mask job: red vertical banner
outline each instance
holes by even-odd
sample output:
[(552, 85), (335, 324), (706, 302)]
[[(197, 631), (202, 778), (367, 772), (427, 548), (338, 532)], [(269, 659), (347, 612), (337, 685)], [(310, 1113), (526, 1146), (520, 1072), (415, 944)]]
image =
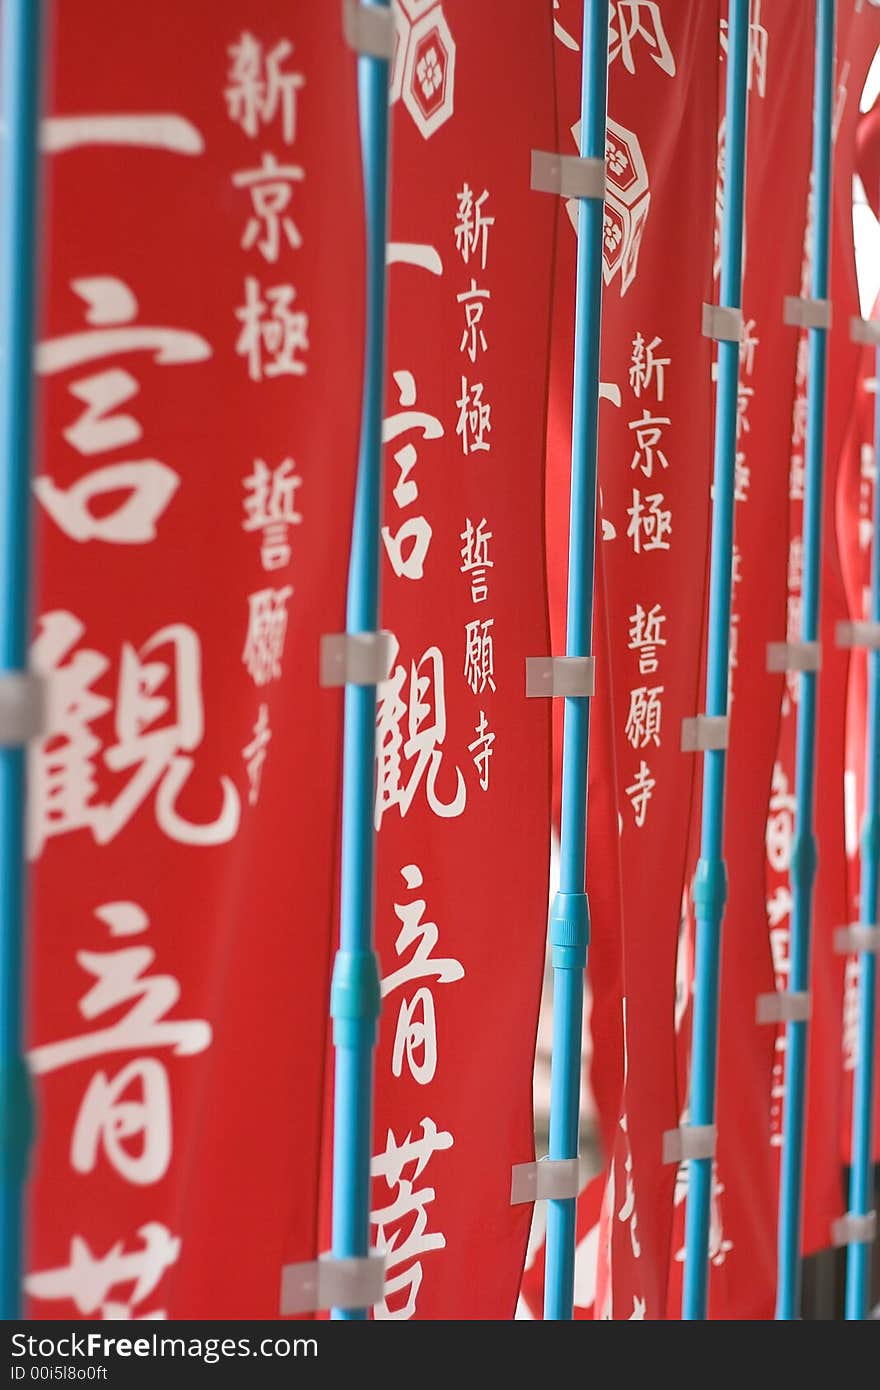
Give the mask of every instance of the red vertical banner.
[[(843, 569), (851, 615), (856, 621), (870, 616), (871, 550), (875, 521), (875, 490), (878, 447), (875, 422), (877, 379), (875, 348), (863, 350), (854, 410), (842, 458), (837, 513)], [(850, 863), (850, 896), (853, 920), (860, 914), (861, 837), (865, 804), (867, 717), (867, 661), (864, 651), (851, 652), (847, 707), (846, 782), (847, 852)], [(880, 99), (875, 98), (872, 106), (860, 115), (856, 133), (856, 173), (862, 187), (853, 191), (855, 205), (864, 197), (865, 207), (854, 207), (854, 226), (862, 308), (876, 291), (877, 220), (880, 216)], [(845, 1080), (842, 1149), (845, 1162), (849, 1160), (852, 1131), (852, 1087), (856, 1062), (859, 958), (853, 955), (846, 960), (844, 990), (843, 1063)], [(874, 1153), (880, 1156), (880, 1068), (875, 1068)], [(880, 316), (880, 300), (875, 299), (870, 317), (876, 322)], [(858, 240), (857, 216), (861, 216), (862, 244)]]
[[(595, 1183), (585, 1191), (579, 1216), (577, 1315), (636, 1319), (665, 1317), (676, 1170), (662, 1165), (662, 1133), (677, 1124), (680, 1110), (675, 1055), (676, 958), (696, 761), (681, 752), (681, 720), (697, 713), (712, 460), (711, 346), (701, 335), (701, 305), (711, 299), (716, 150), (719, 7), (669, 3), (637, 5), (611, 4), (601, 404), (599, 477), (601, 510), (596, 623), (597, 687), (592, 719), (587, 884), (591, 900), (594, 1076), (608, 1163), (599, 1218)], [(563, 630), (571, 411), (575, 241), (571, 225), (561, 222), (556, 286), (548, 480), (548, 551), (557, 647)], [(580, 6), (572, 1), (556, 10), (559, 149), (576, 152), (580, 87)], [(682, 238), (682, 189), (687, 189), (687, 239)]]
[[(875, 347), (867, 346), (862, 349), (854, 404), (841, 460), (836, 515), (843, 574), (851, 617), (856, 621), (869, 619), (871, 610), (871, 550), (874, 533), (877, 448), (875, 421), (877, 380)], [(863, 823), (865, 800), (867, 717), (867, 661), (864, 649), (851, 651), (847, 703), (845, 794), (847, 852), (850, 864), (850, 896), (852, 921), (861, 919), (860, 884)], [(873, 106), (859, 117), (856, 132), (856, 173), (862, 185), (852, 190), (855, 204), (863, 198), (867, 206), (854, 208), (854, 231), (856, 215), (861, 217), (863, 245), (856, 244), (861, 305), (875, 292), (876, 220), (880, 212), (880, 101), (875, 100)], [(844, 1105), (841, 1150), (845, 1162), (849, 1161), (852, 1132), (852, 1094), (857, 1044), (859, 956), (848, 956), (845, 964), (843, 1026)], [(880, 1151), (880, 1068), (875, 1073), (874, 1152)], [(880, 301), (875, 300), (871, 317), (875, 322), (880, 316)]]
[(845, 1109), (841, 1043), (847, 961), (834, 950), (834, 932), (851, 917), (845, 827), (846, 706), (849, 654), (836, 646), (837, 624), (850, 616), (843, 573), (841, 543), (836, 524), (836, 504), (842, 458), (856, 402), (861, 349), (850, 340), (849, 322), (859, 311), (853, 232), (853, 184), (860, 99), (868, 71), (880, 43), (880, 12), (875, 6), (847, 0), (839, 6), (834, 148), (831, 279), (834, 326), (829, 341), (828, 399), (822, 588), (822, 673), (820, 679), (817, 778), (817, 835), (819, 846), (811, 985), (813, 1003), (808, 1080), (803, 1244), (806, 1253), (829, 1246), (831, 1223), (845, 1210), (837, 1137)]
[[(702, 304), (712, 300), (715, 144), (718, 121), (718, 6), (656, 5), (650, 25), (646, 8), (617, 4), (611, 31), (608, 156), (610, 184), (631, 210), (621, 243), (614, 196), (606, 207), (607, 283), (603, 377), (620, 391), (620, 409), (608, 409), (602, 424), (602, 519), (613, 528), (604, 545), (623, 865), (625, 1078), (616, 1141), (609, 1168), (604, 1207), (608, 1269), (597, 1281), (596, 1317), (663, 1318), (666, 1312), (674, 1198), (684, 1176), (662, 1162), (663, 1132), (677, 1126), (683, 1102), (678, 1086), (675, 1045), (676, 962), (697, 760), (681, 749), (681, 726), (701, 709), (701, 635), (707, 567), (712, 446), (711, 342), (701, 335)], [(688, 240), (681, 240), (681, 188), (687, 188)], [(634, 177), (644, 176), (643, 193), (633, 201)]]
[(546, 368), (557, 199), (530, 190), (530, 150), (554, 147), (554, 108), (551, 14), (544, 0), (404, 2), (397, 7), (399, 41), (392, 75), (393, 137), (383, 572), (383, 623), (396, 638), (390, 679), (379, 687), (376, 814), (378, 849), (376, 923), (384, 999), (377, 1056), (372, 1202), (373, 1240), (386, 1251), (386, 1291), (374, 1314), (380, 1318), (510, 1318), (514, 1313), (532, 1207), (511, 1205), (511, 1166), (532, 1160), (532, 1068), (546, 933), (550, 806), (550, 703), (525, 697), (525, 658), (548, 653), (543, 517)]
[[(871, 550), (874, 531), (876, 349), (867, 346), (863, 351), (852, 419), (841, 461), (837, 506), (837, 525), (840, 538), (842, 564), (851, 617), (858, 622), (871, 620)], [(847, 851), (850, 862), (851, 920), (862, 920), (860, 899), (861, 835), (865, 806), (866, 740), (867, 736), (867, 653), (859, 649), (851, 651), (846, 716), (846, 807)], [(859, 956), (855, 954), (846, 957), (844, 983), (842, 1058), (844, 1077), (844, 1101), (842, 1109), (841, 1156), (848, 1164), (851, 1152), (853, 1081), (857, 1061)], [(874, 1149), (880, 1144), (880, 1121), (875, 1094)]]
[[(871, 553), (876, 511), (875, 497), (878, 444), (876, 434), (877, 353), (872, 347), (863, 352), (855, 409), (842, 460), (837, 513), (844, 573), (851, 615), (856, 619), (870, 616)], [(847, 850), (850, 861), (850, 895), (854, 920), (860, 911), (861, 835), (865, 801), (867, 718), (867, 662), (863, 651), (851, 653), (847, 709), (847, 759), (846, 776)], [(867, 295), (874, 293), (877, 277), (867, 278), (875, 268), (869, 258), (876, 253), (877, 229), (869, 220), (880, 218), (880, 101), (876, 97), (872, 106), (859, 117), (856, 135), (856, 169), (867, 205), (861, 212), (865, 241), (860, 249), (867, 263), (859, 267), (861, 303), (865, 304), (865, 287), (861, 285), (862, 271), (868, 284)], [(848, 1163), (852, 1133), (852, 1087), (856, 1062), (859, 958), (847, 958), (844, 989), (843, 1063), (845, 1078), (842, 1153)], [(874, 1131), (874, 1155), (880, 1157), (880, 1068), (875, 1068)], [(875, 323), (880, 316), (880, 300), (875, 300), (871, 316)], [(860, 200), (856, 188), (853, 201)]]
[[(789, 826), (774, 772), (782, 695), (798, 677), (768, 668), (768, 645), (786, 640), (789, 462), (798, 337), (783, 321), (783, 295), (799, 285), (809, 184), (814, 14), (798, 0), (753, 0), (750, 17), (749, 104), (743, 319), (737, 435), (735, 537), (731, 631), (730, 748), (727, 766), (724, 854), (727, 866), (728, 896), (722, 938), (717, 1097), (718, 1141), (712, 1211), (710, 1317), (772, 1318), (775, 1297), (777, 1185), (768, 1110), (776, 1037), (774, 1028), (756, 1023), (756, 998), (775, 989), (771, 944), (776, 941), (778, 913), (788, 905), (788, 887), (777, 884), (768, 900), (766, 865), (782, 853), (777, 830)], [(774, 228), (774, 255), (768, 258), (763, 232), (769, 218)], [(769, 806), (773, 805), (771, 828), (765, 836)]]
[(317, 687), (319, 634), (341, 630), (359, 423), (363, 336), (362, 207), (354, 58), (344, 44), (336, 6), (291, 9), (277, 0), (134, 9), (86, 0), (54, 9), (44, 146), (47, 183), (44, 305), (37, 354), (42, 445), (35, 484), (40, 524), (34, 665), (50, 682), (48, 734), (31, 746), (28, 850), (33, 866), (30, 1053), (39, 1104), (26, 1283), (31, 1317), (276, 1317), (281, 1264), (314, 1257), (342, 701)]
[[(836, 523), (836, 504), (841, 456), (853, 407), (860, 352), (849, 340), (848, 319), (858, 311), (853, 242), (852, 196), (859, 100), (867, 71), (880, 38), (880, 15), (855, 0), (846, 0), (838, 8), (831, 243), (831, 296), (834, 320), (829, 340), (821, 595), (821, 672), (819, 677), (816, 749), (816, 829), (818, 864), (813, 897), (811, 988), (803, 1210), (803, 1247), (806, 1254), (830, 1245), (832, 1222), (842, 1214), (844, 1202), (839, 1152), (843, 1107), (841, 1036), (844, 995), (844, 960), (834, 951), (834, 931), (850, 917), (845, 829), (844, 783), (848, 654), (836, 646), (836, 625), (849, 616)], [(789, 871), (796, 812), (795, 747), (799, 682), (791, 676), (783, 699), (781, 727), (768, 816), (768, 912), (777, 985), (784, 988), (788, 978), (791, 895)], [(802, 334), (798, 352), (790, 466), (790, 540), (788, 574), (788, 632), (791, 640), (799, 640), (803, 549), (802, 539), (808, 374), (807, 341)], [(771, 1090), (771, 1146), (780, 1147), (785, 1073), (785, 1035), (779, 1028)], [(809, 228), (800, 291), (809, 294)]]

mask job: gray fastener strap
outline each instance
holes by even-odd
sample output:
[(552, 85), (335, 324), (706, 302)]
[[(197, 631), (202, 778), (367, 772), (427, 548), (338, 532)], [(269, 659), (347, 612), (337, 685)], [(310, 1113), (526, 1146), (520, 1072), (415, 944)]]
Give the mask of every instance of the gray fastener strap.
[(876, 1211), (872, 1211), (866, 1214), (860, 1215), (848, 1213), (832, 1223), (832, 1242), (834, 1246), (838, 1247), (850, 1244), (873, 1242), (876, 1237), (877, 1222)]
[(684, 1125), (663, 1133), (663, 1164), (679, 1163), (688, 1160), (708, 1159), (714, 1157), (717, 1134), (716, 1125), (693, 1126)]
[(832, 322), (832, 308), (830, 300), (793, 296), (786, 296), (784, 303), (784, 323), (789, 326), (807, 329), (830, 329)]
[(809, 992), (784, 991), (776, 991), (758, 996), (756, 1000), (756, 1022), (761, 1025), (770, 1024), (808, 1021), (811, 1015), (811, 996)]
[(367, 1257), (338, 1259), (325, 1254), (315, 1261), (287, 1265), (281, 1270), (280, 1312), (282, 1316), (337, 1308), (346, 1309), (369, 1308), (382, 1298), (384, 1284), (385, 1252), (371, 1251)]
[(834, 952), (843, 955), (854, 953), (880, 954), (880, 926), (869, 924), (858, 923), (838, 928), (834, 931)]
[(818, 672), (821, 667), (821, 649), (819, 641), (812, 642), (770, 642), (767, 646), (767, 671), (773, 673), (800, 671)]
[(551, 1160), (546, 1158), (536, 1162), (513, 1165), (511, 1171), (511, 1205), (544, 1199), (563, 1200), (577, 1197), (579, 1189), (579, 1159)]
[(9, 671), (0, 674), (0, 746), (7, 747), (20, 746), (46, 732), (47, 701), (46, 684), (43, 678), (32, 673)]
[(729, 728), (729, 716), (710, 716), (702, 715), (682, 720), (681, 748), (683, 752), (719, 751), (728, 748)]
[(837, 624), (835, 637), (837, 646), (843, 648), (861, 648), (869, 650), (875, 650), (880, 649), (880, 623), (864, 621), (844, 621)]
[(859, 317), (853, 317), (850, 322), (851, 340), (856, 343), (880, 347), (880, 320), (866, 320)]
[(534, 657), (526, 659), (526, 698), (591, 697), (595, 694), (595, 667), (593, 657)]
[(359, 54), (389, 60), (394, 56), (395, 24), (394, 11), (390, 6), (364, 5), (358, 0), (343, 0), (343, 32), (349, 47)]
[(718, 341), (740, 342), (742, 337), (743, 322), (741, 309), (732, 307), (704, 303), (702, 307), (702, 336)]
[(351, 634), (326, 634), (321, 637), (320, 652), (320, 686), (335, 687), (346, 685), (375, 685), (388, 678), (393, 654), (393, 639), (389, 632)]
[(532, 150), (530, 187), (535, 191), (541, 191), (569, 198), (579, 198), (603, 200), (605, 195), (606, 173), (604, 160)]

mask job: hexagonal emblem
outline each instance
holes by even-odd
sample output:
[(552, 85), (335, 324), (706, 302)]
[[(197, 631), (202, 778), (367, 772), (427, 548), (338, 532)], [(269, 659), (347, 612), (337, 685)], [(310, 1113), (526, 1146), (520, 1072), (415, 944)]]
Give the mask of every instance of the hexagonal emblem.
[(635, 134), (609, 119), (607, 125), (606, 148), (607, 182), (622, 203), (631, 207), (648, 189), (648, 173), (639, 142)]
[(436, 27), (421, 38), (414, 50), (415, 80), (412, 84), (411, 91), (423, 116), (429, 121), (442, 104), (447, 64), (445, 50), (440, 42)]
[[(609, 287), (616, 276), (620, 275), (620, 295), (624, 296), (634, 280), (637, 272), (640, 248), (650, 206), (648, 171), (638, 139), (633, 132), (609, 119), (606, 131), (606, 159), (607, 181), (603, 226), (603, 280)], [(578, 204), (576, 199), (567, 200), (567, 211), (576, 234), (578, 225)], [(580, 121), (571, 128), (575, 146), (580, 147)]]
[(407, 48), (401, 93), (404, 104), (426, 140), (453, 114), (455, 51), (455, 44), (440, 6), (436, 5), (412, 25)]
[(606, 202), (604, 210), (603, 237), (603, 274), (606, 284), (610, 284), (614, 276), (619, 270), (627, 248), (627, 225), (623, 212), (612, 203)]

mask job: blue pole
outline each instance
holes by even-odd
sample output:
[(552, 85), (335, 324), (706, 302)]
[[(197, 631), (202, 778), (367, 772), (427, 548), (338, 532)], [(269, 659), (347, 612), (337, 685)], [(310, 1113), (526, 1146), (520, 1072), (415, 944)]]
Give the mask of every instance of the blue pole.
[[(853, 1099), (849, 1215), (865, 1217), (873, 1208), (872, 1138), (876, 1012), (876, 954), (861, 951), (859, 962), (858, 1028)], [(880, 650), (868, 651), (868, 687), (866, 746), (865, 809), (861, 843), (860, 900), (860, 923), (869, 926), (877, 926), (878, 874), (880, 867)], [(863, 1320), (868, 1312), (871, 1245), (863, 1241), (852, 1241), (847, 1249), (846, 1320)], [(875, 474), (874, 491), (870, 620), (880, 624), (880, 486)], [(880, 460), (880, 347), (876, 355), (877, 394), (875, 398), (874, 461)]]
[[(786, 1028), (786, 1065), (779, 1204), (777, 1320), (794, 1320), (799, 1316), (801, 1265), (800, 1253), (807, 1044), (807, 1021), (788, 1022)], [(809, 989), (812, 898), (817, 859), (814, 821), (817, 672), (800, 672), (796, 757), (796, 824), (790, 867), (792, 898), (789, 991), (805, 992)], [(808, 393), (804, 516), (801, 639), (805, 644), (818, 641), (819, 620), (827, 368), (827, 330), (813, 326), (809, 331)], [(827, 300), (829, 283), (835, 19), (836, 0), (817, 0), (813, 128), (813, 219), (811, 293), (813, 300)]]
[[(589, 699), (585, 697), (565, 698), (561, 810), (560, 885), (551, 910), (549, 928), (554, 987), (549, 1146), (550, 1160), (578, 1157), (584, 971), (589, 937), (589, 914), (585, 886), (587, 774), (589, 742)], [(597, 199), (579, 199), (576, 286), (573, 407), (566, 655), (581, 658), (591, 654), (595, 544), (602, 269), (603, 202)], [(608, 0), (584, 0), (580, 157), (605, 160), (609, 9)], [(573, 1318), (576, 1199), (548, 1201), (544, 1317), (550, 1321)]]
[[(346, 685), (345, 694), (340, 923), (340, 946), (335, 959), (331, 992), (335, 1064), (332, 1229), (332, 1255), (337, 1258), (364, 1257), (369, 1251), (373, 1060), (380, 1006), (379, 965), (373, 942), (375, 845), (374, 810), (376, 685)], [(388, 104), (389, 62), (374, 56), (358, 56), (358, 84), (366, 226), (366, 347), (360, 449), (348, 586), (347, 631), (351, 634), (377, 632), (379, 623), (380, 527), (382, 492), (382, 422), (384, 406), (386, 264), (389, 119)], [(342, 1320), (366, 1320), (368, 1309), (332, 1309), (332, 1318)], [(387, 9), (389, 0), (366, 0)]]
[[(0, 674), (17, 673), (26, 670), (30, 611), (30, 466), (32, 449), (33, 355), (35, 306), (36, 230), (40, 64), (40, 0), (4, 0), (0, 41), (3, 134), (0, 149)], [(5, 1320), (20, 1318), (24, 1189), (32, 1129), (30, 1089), (22, 1052), (24, 975), (23, 956), (25, 878), (23, 852), (25, 769), (24, 747), (0, 747), (0, 1125), (0, 1180), (3, 1186), (0, 1207), (0, 1316)]]
[[(726, 897), (726, 870), (723, 858), (723, 826), (726, 756), (724, 749), (707, 749), (704, 754), (700, 858), (692, 890), (696, 921), (695, 968), (690, 1095), (690, 1122), (693, 1127), (714, 1125), (721, 928)], [(706, 716), (718, 718), (728, 714), (728, 697), (736, 442), (740, 342), (723, 340), (718, 342), (718, 353), (706, 693)], [(747, 102), (747, 69), (749, 30), (749, 0), (730, 0), (726, 90), (726, 149), (719, 305), (737, 310), (741, 308)], [(703, 1320), (707, 1315), (710, 1213), (713, 1159), (691, 1159), (687, 1201), (682, 1320)]]

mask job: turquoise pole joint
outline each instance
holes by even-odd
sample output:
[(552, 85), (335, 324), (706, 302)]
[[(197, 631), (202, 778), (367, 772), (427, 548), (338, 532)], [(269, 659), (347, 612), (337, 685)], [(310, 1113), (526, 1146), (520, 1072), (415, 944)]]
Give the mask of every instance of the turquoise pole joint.
[[(800, 1306), (802, 1197), (807, 1054), (807, 1022), (803, 1020), (786, 1024), (785, 1088), (780, 1176), (776, 1320), (797, 1320)], [(817, 672), (800, 671), (796, 750), (796, 823), (790, 870), (791, 894), (789, 991), (806, 992), (809, 988), (813, 885), (817, 866), (817, 848), (814, 831), (815, 759), (817, 706)], [(818, 641), (827, 381), (827, 327), (815, 326), (809, 328), (808, 386), (803, 531), (803, 569), (801, 619), (801, 641), (811, 643)], [(830, 248), (832, 133), (834, 90), (835, 0), (816, 0), (816, 25), (813, 120), (813, 216), (811, 298), (824, 302), (828, 297)]]
[[(373, 1060), (380, 1006), (379, 964), (374, 948), (375, 823), (374, 819), (376, 686), (347, 684), (345, 693), (340, 916), (340, 944), (334, 965), (331, 996), (335, 1058), (331, 1256), (340, 1259), (365, 1257), (369, 1252), (373, 1085)], [(382, 489), (382, 421), (384, 408), (389, 116), (389, 61), (373, 53), (360, 53), (357, 66), (366, 228), (366, 336), (360, 445), (347, 600), (347, 633), (374, 633), (379, 626), (380, 536)], [(366, 1320), (368, 1309), (332, 1309), (331, 1317), (341, 1320)], [(388, 10), (388, 0), (362, 0), (363, 7)]]
[[(726, 757), (724, 748), (705, 748), (704, 757), (700, 859), (692, 888), (696, 930), (690, 1095), (690, 1125), (697, 1127), (714, 1125), (715, 1108), (721, 927), (727, 892), (726, 871), (723, 859), (723, 827)], [(736, 441), (740, 341), (724, 339), (718, 342), (717, 404), (715, 434), (706, 691), (706, 716), (724, 718), (728, 712), (729, 644), (731, 609)], [(726, 147), (719, 306), (741, 310), (746, 143), (749, 0), (730, 0), (726, 88)], [(682, 1320), (701, 1320), (707, 1316), (710, 1218), (713, 1158), (689, 1159)]]
[(554, 969), (584, 970), (586, 964), (590, 933), (589, 905), (586, 893), (568, 893), (558, 892), (554, 897), (549, 920), (549, 939), (551, 946), (551, 963)]
[[(866, 1217), (873, 1208), (873, 1175), (872, 1146), (876, 1020), (876, 952), (859, 952), (858, 1019), (853, 1097), (849, 1217)], [(880, 874), (880, 649), (868, 651), (868, 696), (866, 718), (865, 816), (862, 826), (860, 884), (860, 924), (877, 927), (878, 881)], [(847, 1320), (864, 1320), (868, 1311), (871, 1270), (871, 1245), (865, 1240), (848, 1241), (845, 1310)], [(875, 472), (872, 539), (870, 621), (880, 625), (880, 489)], [(875, 458), (880, 461), (880, 346), (876, 356), (878, 388), (875, 400), (874, 442)]]
[[(549, 1152), (550, 1160), (578, 1158), (584, 971), (589, 937), (589, 913), (585, 887), (589, 729), (589, 696), (565, 698), (561, 811), (560, 886), (550, 913), (549, 934), (554, 981)], [(566, 656), (582, 657), (591, 655), (595, 550), (602, 273), (603, 200), (597, 196), (580, 196), (577, 252)], [(609, 0), (585, 0), (583, 18), (580, 157), (605, 162)], [(576, 1198), (548, 1201), (544, 1315), (549, 1321), (573, 1318)]]
[[(0, 680), (26, 669), (30, 611), (30, 475), (33, 440), (33, 356), (35, 305), (41, 5), (38, 0), (3, 0), (0, 39), (2, 130), (0, 137)], [(23, 1201), (32, 1131), (32, 1109), (29, 1082), (22, 1055), (23, 1035), (25, 878), (23, 848), (25, 757), (23, 746), (0, 747), (0, 1186), (0, 1319), (17, 1319), (21, 1313)]]

